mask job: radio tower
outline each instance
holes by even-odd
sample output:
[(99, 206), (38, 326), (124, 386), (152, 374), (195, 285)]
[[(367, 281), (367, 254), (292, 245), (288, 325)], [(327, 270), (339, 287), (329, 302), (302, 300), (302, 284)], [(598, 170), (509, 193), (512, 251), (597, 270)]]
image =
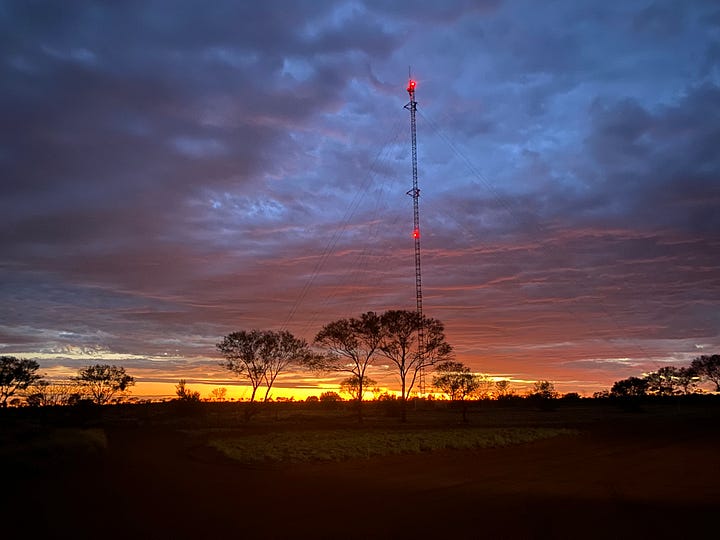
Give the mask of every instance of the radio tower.
[[(411, 140), (412, 152), (412, 189), (407, 192), (413, 199), (413, 231), (415, 263), (416, 308), (421, 324), (423, 320), (420, 242), (419, 203), (420, 190), (418, 186), (417, 153), (416, 126), (416, 116), (417, 104), (415, 100), (415, 91), (416, 83), (410, 76), (407, 89), (410, 101), (403, 107), (410, 111)], [(420, 324), (418, 328), (418, 354), (422, 356), (424, 347), (424, 325)], [(419, 376), (419, 387), (421, 395), (425, 393), (425, 380), (424, 367), (422, 367)], [(421, 357), (418, 361), (422, 364), (423, 360)]]

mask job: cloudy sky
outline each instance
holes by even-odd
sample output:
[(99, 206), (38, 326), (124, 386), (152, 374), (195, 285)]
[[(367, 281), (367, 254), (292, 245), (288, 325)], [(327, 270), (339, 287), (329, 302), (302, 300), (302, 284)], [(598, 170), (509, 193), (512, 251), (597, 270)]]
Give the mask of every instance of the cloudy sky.
[[(59, 375), (100, 359), (122, 364), (142, 381), (226, 381), (214, 347), (224, 334), (239, 329), (286, 328), (310, 341), (325, 322), (367, 311), (415, 307), (409, 113), (404, 109), (409, 65), (416, 83), (424, 312), (443, 321), (458, 358), (476, 370), (519, 381), (550, 379), (562, 390), (588, 392), (608, 387), (615, 380), (720, 350), (720, 6), (715, 1), (589, 0), (302, 1), (9, 1), (0, 4), (0, 353), (39, 358), (44, 373)], [(282, 384), (315, 384), (297, 374)]]

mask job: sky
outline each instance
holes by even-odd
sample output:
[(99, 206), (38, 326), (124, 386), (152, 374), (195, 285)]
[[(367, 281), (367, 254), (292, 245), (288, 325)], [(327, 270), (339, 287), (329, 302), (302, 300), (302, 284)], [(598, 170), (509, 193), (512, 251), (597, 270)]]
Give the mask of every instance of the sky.
[[(310, 342), (325, 323), (371, 310), (415, 309), (411, 156), (407, 85), (409, 69), (417, 84), (417, 130), (424, 313), (442, 321), (457, 358), (474, 370), (518, 384), (551, 379), (559, 390), (592, 394), (617, 380), (720, 351), (720, 6), (715, 1), (585, 0), (303, 1), (0, 1), (0, 354), (36, 358), (48, 377), (64, 377), (93, 362), (121, 364), (149, 390), (185, 379), (196, 385), (231, 385), (235, 379), (220, 367), (215, 344), (233, 330), (287, 329)], [(336, 379), (297, 372), (281, 378), (278, 390), (312, 393), (335, 387)], [(378, 364), (371, 375), (390, 389), (397, 385), (391, 371)]]

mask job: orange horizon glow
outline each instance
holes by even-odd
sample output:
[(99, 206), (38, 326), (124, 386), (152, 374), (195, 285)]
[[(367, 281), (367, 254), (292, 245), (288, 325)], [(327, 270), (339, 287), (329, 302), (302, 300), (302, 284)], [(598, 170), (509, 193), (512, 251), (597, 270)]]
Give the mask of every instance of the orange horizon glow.
[[(227, 392), (224, 401), (249, 401), (252, 391), (251, 386), (239, 382), (235, 384), (221, 384), (205, 382), (187, 382), (187, 389), (200, 392), (201, 399), (209, 399), (214, 389), (225, 388)], [(132, 388), (128, 397), (143, 398), (173, 398), (177, 397), (175, 389), (177, 383), (170, 382), (138, 381)], [(324, 392), (333, 391), (342, 394), (339, 386), (324, 388), (303, 388), (273, 387), (270, 393), (271, 399), (284, 398), (300, 401), (312, 396), (318, 396)], [(263, 401), (265, 393), (265, 387), (259, 387), (255, 397), (256, 401)]]
[[(221, 384), (210, 382), (187, 382), (187, 389), (200, 392), (201, 399), (212, 401), (211, 394), (215, 389), (226, 388), (225, 401), (248, 402), (252, 393), (252, 387), (239, 381), (231, 384)], [(325, 384), (313, 388), (283, 386), (273, 387), (269, 396), (270, 400), (275, 401), (279, 398), (297, 401), (304, 401), (309, 397), (317, 397), (326, 392), (335, 392), (345, 400), (349, 400), (348, 394), (342, 390), (341, 385)], [(173, 399), (177, 397), (175, 390), (177, 382), (144, 381), (140, 380), (133, 386), (125, 397), (129, 398), (158, 400)], [(392, 387), (373, 385), (373, 389), (366, 392), (364, 400), (371, 401), (384, 394), (399, 397), (400, 392)], [(511, 380), (511, 388), (515, 394), (521, 396), (525, 394), (533, 384), (529, 381), (518, 382), (514, 385)], [(447, 399), (443, 393), (427, 389), (423, 396), (439, 400)], [(264, 401), (266, 387), (259, 387), (256, 393), (254, 401)], [(417, 386), (413, 391), (411, 397), (417, 396), (419, 392)], [(502, 380), (499, 378), (490, 378), (494, 380)]]

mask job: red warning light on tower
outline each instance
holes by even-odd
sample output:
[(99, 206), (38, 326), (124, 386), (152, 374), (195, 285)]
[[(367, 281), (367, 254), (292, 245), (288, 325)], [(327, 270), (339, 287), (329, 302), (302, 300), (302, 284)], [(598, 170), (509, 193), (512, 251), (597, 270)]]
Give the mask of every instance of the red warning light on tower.
[(415, 91), (416, 81), (410, 79), (408, 85), (407, 90), (409, 93), (413, 93)]
[(415, 239), (419, 239), (420, 237), (420, 233), (419, 229), (414, 229), (412, 235), (413, 238)]

